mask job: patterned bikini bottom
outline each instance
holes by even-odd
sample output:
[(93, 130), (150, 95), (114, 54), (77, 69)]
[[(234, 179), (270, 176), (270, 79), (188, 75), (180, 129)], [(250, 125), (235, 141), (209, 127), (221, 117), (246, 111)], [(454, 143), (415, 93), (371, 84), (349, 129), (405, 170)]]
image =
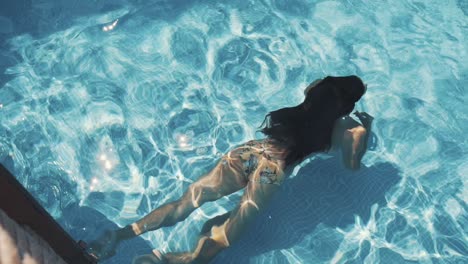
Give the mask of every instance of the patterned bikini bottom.
[(242, 166), (237, 170), (241, 170), (247, 181), (279, 185), (284, 181), (285, 175), (281, 166), (279, 165), (278, 160), (274, 159), (269, 155), (267, 154), (269, 139), (265, 139), (261, 140), (252, 140), (231, 150), (226, 156), (228, 160), (240, 160)]

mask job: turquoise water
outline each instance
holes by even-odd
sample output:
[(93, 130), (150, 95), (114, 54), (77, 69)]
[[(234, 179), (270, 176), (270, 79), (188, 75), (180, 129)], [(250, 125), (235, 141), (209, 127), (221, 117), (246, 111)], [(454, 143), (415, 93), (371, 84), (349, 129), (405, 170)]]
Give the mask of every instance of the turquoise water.
[[(328, 75), (359, 75), (368, 85), (368, 91), (355, 108), (375, 116), (371, 148), (363, 159), (364, 167), (356, 173), (343, 170), (338, 158), (318, 156), (305, 161), (289, 178), (270, 206), (238, 243), (218, 256), (216, 263), (468, 263), (468, 161), (467, 148), (468, 115), (466, 86), (468, 82), (467, 21), (468, 3), (464, 1), (317, 1), (282, 0), (214, 2), (210, 1), (122, 1), (34, 1), (16, 13), (0, 14), (0, 33), (5, 42), (1, 54), (2, 79), (0, 91), (0, 162), (11, 171), (75, 239), (90, 240), (104, 229), (129, 224), (163, 203), (179, 198), (188, 185), (212, 168), (221, 155), (239, 143), (262, 136), (256, 130), (268, 111), (301, 103), (304, 87), (313, 80)], [(186, 220), (173, 227), (161, 229), (125, 243), (108, 263), (129, 263), (135, 255), (148, 253), (153, 248), (169, 251), (186, 251), (192, 248), (204, 221), (234, 208), (241, 194), (237, 193), (201, 207)]]

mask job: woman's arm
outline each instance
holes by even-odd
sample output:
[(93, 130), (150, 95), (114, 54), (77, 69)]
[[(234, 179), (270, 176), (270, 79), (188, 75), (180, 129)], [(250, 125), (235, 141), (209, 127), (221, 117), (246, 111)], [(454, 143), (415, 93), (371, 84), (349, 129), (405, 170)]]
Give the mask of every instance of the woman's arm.
[(343, 136), (343, 141), (341, 147), (342, 152), (342, 156), (345, 167), (352, 170), (358, 170), (360, 167), (361, 160), (366, 150), (367, 146), (367, 142), (368, 134), (367, 129), (360, 125), (350, 129), (345, 129)]
[(366, 151), (368, 138), (370, 134), (373, 117), (366, 113), (356, 111), (354, 114), (360, 119), (362, 125), (357, 122), (348, 116), (340, 119), (336, 122), (333, 134), (333, 147), (341, 149), (344, 166), (355, 171), (360, 168), (361, 160)]

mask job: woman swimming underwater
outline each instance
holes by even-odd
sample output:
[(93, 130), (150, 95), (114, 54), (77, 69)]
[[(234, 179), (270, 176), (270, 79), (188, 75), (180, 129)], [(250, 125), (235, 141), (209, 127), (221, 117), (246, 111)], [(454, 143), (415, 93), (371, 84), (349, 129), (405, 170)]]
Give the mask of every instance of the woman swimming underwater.
[(206, 202), (213, 201), (245, 188), (244, 194), (236, 208), (226, 214), (207, 221), (202, 229), (201, 236), (196, 247), (192, 252), (172, 253), (163, 254), (155, 249), (152, 254), (140, 256), (134, 259), (133, 264), (152, 263), (168, 264), (179, 263), (207, 263), (223, 250), (239, 239), (245, 229), (266, 205), (272, 196), (279, 188), (285, 177), (291, 173), (295, 167), (311, 154), (333, 150), (341, 150), (343, 163), (347, 168), (355, 170), (359, 168), (361, 159), (366, 150), (367, 138), (370, 132), (373, 117), (363, 112), (354, 112), (362, 124), (358, 123), (348, 116), (357, 102), (366, 91), (366, 86), (358, 76), (328, 77), (314, 81), (304, 90), (305, 100), (297, 106), (284, 108), (269, 113), (265, 118), (260, 131), (267, 136), (263, 139), (249, 141), (234, 148), (225, 154), (211, 171), (192, 183), (180, 199), (160, 206), (138, 221), (121, 229), (106, 232), (98, 239), (90, 243), (90, 252), (102, 260), (115, 254), (115, 250), (119, 242), (163, 227), (171, 226), (185, 219), (196, 209)]

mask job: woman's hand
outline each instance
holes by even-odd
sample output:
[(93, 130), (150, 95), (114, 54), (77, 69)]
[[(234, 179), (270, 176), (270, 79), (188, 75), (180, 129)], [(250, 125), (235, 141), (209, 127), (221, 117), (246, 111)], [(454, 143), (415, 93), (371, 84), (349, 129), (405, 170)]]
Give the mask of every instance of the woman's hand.
[(354, 113), (359, 119), (368, 132), (370, 132), (371, 126), (374, 118), (370, 115), (368, 113), (364, 112), (355, 111)]

